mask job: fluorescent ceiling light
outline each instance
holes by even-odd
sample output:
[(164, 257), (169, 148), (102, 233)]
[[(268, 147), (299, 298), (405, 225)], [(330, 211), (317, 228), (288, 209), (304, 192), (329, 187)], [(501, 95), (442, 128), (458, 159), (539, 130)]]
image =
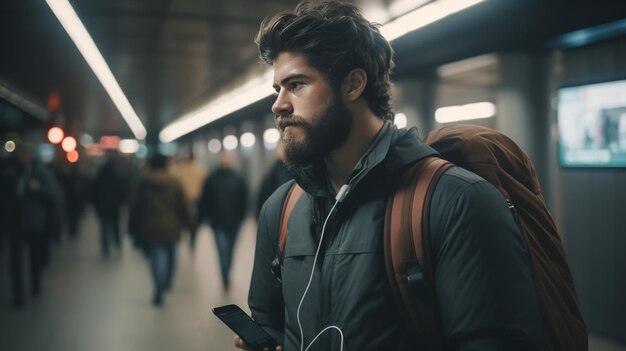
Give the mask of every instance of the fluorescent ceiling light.
[[(164, 128), (159, 135), (160, 141), (164, 143), (170, 142), (231, 113), (267, 97), (273, 94), (273, 73), (270, 68), (263, 76), (250, 81), (244, 85), (195, 110), (184, 115)], [(417, 9), (388, 23), (381, 27), (381, 32), (386, 39), (391, 41), (401, 36), (483, 1), (484, 0), (441, 0), (427, 4)]]
[(492, 54), (486, 54), (454, 62), (444, 65), (440, 66), (437, 70), (439, 77), (449, 77), (468, 72), (479, 69), (485, 67), (497, 64), (498, 60), (496, 56)]
[(111, 98), (113, 102), (126, 122), (137, 139), (143, 140), (146, 136), (146, 130), (141, 121), (130, 104), (113, 75), (110, 69), (84, 26), (70, 4), (67, 0), (45, 0), (79, 50)]
[(479, 119), (492, 117), (495, 115), (496, 109), (494, 104), (490, 102), (479, 102), (470, 104), (444, 107), (438, 108), (435, 112), (435, 118), (438, 123), (448, 123), (469, 120)]
[(570, 48), (577, 47), (589, 44), (593, 42), (626, 34), (626, 19), (622, 19), (617, 21), (589, 28), (578, 30), (564, 35), (552, 41), (552, 44), (560, 47)]
[(10, 140), (6, 142), (4, 146), (5, 150), (9, 153), (11, 153), (16, 150), (16, 145), (14, 141)]
[(405, 14), (410, 11), (414, 10), (431, 0), (397, 0), (390, 4), (389, 13), (393, 16), (399, 16)]
[(219, 152), (220, 150), (221, 152), (222, 145), (220, 140), (218, 139), (211, 139), (208, 143), (208, 151), (214, 154)]
[(483, 1), (484, 0), (441, 0), (430, 3), (392, 21), (386, 24), (381, 28), (381, 32), (386, 39), (391, 41), (408, 33), (428, 25), (454, 13), (458, 12)]
[(121, 139), (118, 148), (121, 153), (130, 154), (136, 153), (139, 149), (140, 145), (138, 141), (134, 139)]
[(264, 142), (269, 143), (278, 143), (278, 142), (280, 138), (280, 132), (275, 128), (270, 128), (265, 130), (263, 134)]
[(361, 13), (368, 21), (376, 23), (384, 23), (388, 22), (391, 17), (387, 7), (380, 3), (375, 3), (371, 3), (363, 4), (361, 7)]
[(399, 128), (405, 128), (407, 124), (407, 118), (405, 114), (403, 113), (396, 113), (394, 119), (394, 124)]
[(266, 71), (263, 76), (252, 80), (242, 86), (195, 110), (181, 117), (162, 130), (159, 135), (161, 142), (165, 143), (170, 142), (203, 126), (229, 114), (267, 97), (274, 93), (272, 77), (273, 73), (271, 69)]
[(225, 137), (224, 138), (222, 142), (222, 143), (225, 150), (233, 150), (237, 148), (238, 144), (238, 140), (236, 136), (232, 135), (229, 135)]
[(248, 148), (252, 147), (256, 143), (256, 139), (253, 133), (249, 132), (245, 132), (247, 133), (242, 134), (240, 138), (240, 144), (244, 147)]

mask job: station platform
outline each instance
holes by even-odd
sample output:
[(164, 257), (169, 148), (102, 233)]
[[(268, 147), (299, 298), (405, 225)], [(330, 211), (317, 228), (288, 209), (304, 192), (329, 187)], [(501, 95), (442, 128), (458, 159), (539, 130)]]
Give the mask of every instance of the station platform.
[(223, 291), (219, 273), (217, 252), (210, 229), (206, 225), (200, 228), (194, 252), (191, 252), (188, 237), (183, 238), (177, 247), (177, 266), (172, 290), (166, 297), (163, 307), (154, 307), (151, 302), (153, 292), (148, 263), (141, 252), (133, 247), (129, 238), (124, 238), (121, 252), (114, 253), (106, 261), (100, 254), (98, 225), (94, 212), (88, 211), (82, 226), (82, 232), (76, 242), (66, 239), (52, 247), (50, 265), (44, 273), (42, 295), (35, 299), (29, 298), (22, 310), (10, 307), (10, 292), (6, 252), (2, 253), (0, 275), (0, 349), (8, 351), (46, 350), (51, 351), (97, 351), (146, 350), (160, 351), (183, 350), (232, 350), (233, 333), (212, 314), (211, 308), (234, 302), (247, 311), (247, 296), (252, 266), (256, 228), (256, 222), (251, 219), (244, 222), (236, 247), (231, 276), (232, 281), (228, 291)]
[[(6, 246), (0, 257), (0, 349), (8, 351), (46, 350), (51, 351), (118, 351), (122, 350), (147, 351), (161, 351), (182, 350), (188, 351), (235, 350), (232, 344), (233, 333), (211, 313), (213, 307), (232, 303), (237, 304), (247, 311), (247, 296), (251, 272), (257, 223), (252, 219), (247, 220), (242, 227), (235, 251), (230, 289), (224, 292), (220, 281), (216, 247), (209, 227), (203, 225), (199, 232), (195, 250), (191, 252), (187, 236), (182, 239), (177, 248), (177, 268), (172, 290), (166, 297), (164, 306), (157, 308), (151, 304), (152, 288), (148, 264), (140, 251), (134, 248), (128, 238), (124, 238), (122, 250), (105, 260), (100, 253), (98, 224), (93, 211), (87, 211), (79, 238), (74, 241), (66, 239), (52, 247), (51, 263), (44, 275), (42, 295), (34, 300), (29, 298), (22, 309), (11, 308)], [(626, 347), (591, 334), (589, 351), (626, 351)]]

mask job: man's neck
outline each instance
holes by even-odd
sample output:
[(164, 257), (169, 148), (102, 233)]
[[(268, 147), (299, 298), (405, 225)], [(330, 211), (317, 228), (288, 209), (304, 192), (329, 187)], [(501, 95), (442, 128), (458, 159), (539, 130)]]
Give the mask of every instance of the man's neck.
[(345, 143), (331, 153), (324, 159), (327, 172), (330, 182), (335, 192), (338, 192), (341, 187), (348, 182), (349, 177), (356, 164), (369, 147), (384, 124), (383, 120), (374, 115), (368, 110), (366, 115), (359, 116), (355, 116), (352, 128)]

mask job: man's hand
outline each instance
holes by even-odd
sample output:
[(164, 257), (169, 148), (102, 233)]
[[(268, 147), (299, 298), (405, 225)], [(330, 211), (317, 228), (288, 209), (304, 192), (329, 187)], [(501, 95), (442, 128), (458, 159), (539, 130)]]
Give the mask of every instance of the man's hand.
[[(255, 351), (252, 349), (247, 345), (245, 343), (238, 335), (235, 335), (233, 341), (235, 347), (243, 350), (250, 351)], [(262, 351), (283, 351), (283, 350), (282, 346), (277, 346), (275, 350), (271, 350), (268, 348), (264, 348), (264, 350)]]

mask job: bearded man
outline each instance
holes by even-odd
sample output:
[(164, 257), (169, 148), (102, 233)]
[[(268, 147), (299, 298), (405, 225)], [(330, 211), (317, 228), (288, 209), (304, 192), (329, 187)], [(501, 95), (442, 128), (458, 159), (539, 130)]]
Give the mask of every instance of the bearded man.
[[(420, 141), (416, 128), (398, 130), (394, 125), (390, 101), (390, 74), (393, 50), (376, 25), (365, 20), (354, 5), (333, 1), (299, 3), (295, 11), (278, 14), (262, 23), (257, 39), (261, 58), (273, 66), (276, 100), (272, 107), (284, 146), (284, 160), (295, 174), (295, 181), (304, 191), (289, 216), (284, 256), (280, 259), (278, 241), (283, 203), (294, 181), (286, 183), (269, 198), (261, 210), (249, 300), (253, 318), (280, 342), (279, 350), (425, 350), (413, 331), (406, 328), (387, 278), (384, 256), (383, 231), (386, 203), (407, 165), (438, 153)], [(527, 248), (503, 196), (487, 181), (459, 167), (452, 167), (440, 179), (434, 191), (430, 215), (432, 251), (436, 265), (434, 276), (441, 343), (446, 350), (539, 350), (544, 345), (536, 290), (533, 282)], [(234, 342), (237, 348), (250, 349), (236, 335)], [(271, 268), (278, 260), (281, 264), (278, 270)]]

